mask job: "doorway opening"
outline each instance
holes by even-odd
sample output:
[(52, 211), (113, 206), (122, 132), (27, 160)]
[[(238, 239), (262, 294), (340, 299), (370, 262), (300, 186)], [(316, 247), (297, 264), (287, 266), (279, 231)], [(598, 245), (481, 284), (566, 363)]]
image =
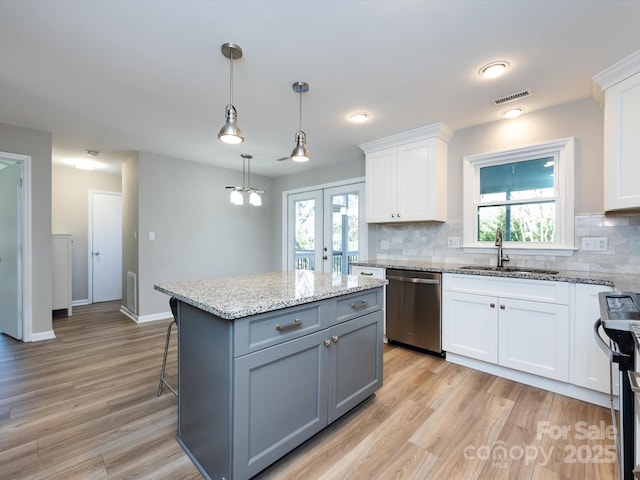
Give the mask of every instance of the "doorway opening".
[(0, 290), (0, 332), (18, 340), (31, 341), (31, 211), (29, 198), (31, 158), (29, 156), (0, 152), (0, 285), (4, 286)]

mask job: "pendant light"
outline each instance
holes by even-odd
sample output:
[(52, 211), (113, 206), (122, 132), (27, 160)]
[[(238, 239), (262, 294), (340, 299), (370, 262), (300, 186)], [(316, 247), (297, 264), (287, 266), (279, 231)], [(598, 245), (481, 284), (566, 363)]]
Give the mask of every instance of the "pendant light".
[(226, 189), (231, 189), (230, 198), (230, 202), (235, 205), (244, 205), (244, 193), (249, 193), (249, 204), (253, 206), (261, 206), (262, 202), (260, 194), (264, 193), (264, 190), (257, 189), (250, 186), (250, 161), (253, 157), (248, 154), (241, 154), (243, 161), (243, 182), (242, 186), (227, 186)]
[(233, 60), (238, 59), (242, 57), (242, 49), (237, 45), (230, 43), (226, 43), (221, 46), (221, 52), (225, 57), (230, 59), (230, 90), (229, 103), (226, 107), (225, 112), (225, 123), (218, 134), (218, 138), (222, 141), (229, 144), (237, 144), (243, 142), (244, 138), (242, 133), (237, 124), (237, 112), (233, 104)]
[(306, 145), (306, 135), (302, 128), (302, 93), (309, 91), (309, 85), (305, 82), (295, 82), (292, 86), (293, 90), (300, 95), (299, 112), (299, 130), (296, 132), (295, 139), (296, 144), (291, 154), (291, 160), (298, 162), (308, 162), (310, 155)]

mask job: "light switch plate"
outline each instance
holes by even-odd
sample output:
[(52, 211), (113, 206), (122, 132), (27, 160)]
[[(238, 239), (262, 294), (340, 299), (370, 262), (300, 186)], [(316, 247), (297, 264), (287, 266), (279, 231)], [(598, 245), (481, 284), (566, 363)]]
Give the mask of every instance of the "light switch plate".
[(152, 241), (155, 240), (155, 232), (149, 232), (148, 238)]

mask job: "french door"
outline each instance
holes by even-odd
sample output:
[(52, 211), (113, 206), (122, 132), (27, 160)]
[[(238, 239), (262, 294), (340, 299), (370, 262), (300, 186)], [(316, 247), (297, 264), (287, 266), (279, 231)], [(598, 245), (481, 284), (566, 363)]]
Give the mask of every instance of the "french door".
[(366, 256), (367, 248), (367, 227), (364, 214), (364, 182), (354, 183), (287, 194), (287, 213), (286, 217), (287, 227), (287, 256), (286, 269), (302, 269), (341, 274), (349, 274), (349, 262), (355, 261)]

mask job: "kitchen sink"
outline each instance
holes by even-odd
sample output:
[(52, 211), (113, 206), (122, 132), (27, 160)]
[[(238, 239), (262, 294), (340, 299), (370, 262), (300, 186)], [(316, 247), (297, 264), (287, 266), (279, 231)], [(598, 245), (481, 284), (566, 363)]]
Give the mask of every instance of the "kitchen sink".
[(459, 269), (464, 270), (479, 270), (483, 271), (506, 272), (510, 273), (533, 274), (539, 274), (554, 275), (559, 273), (559, 271), (555, 270), (520, 267), (498, 267), (484, 266), (467, 265), (459, 267)]

